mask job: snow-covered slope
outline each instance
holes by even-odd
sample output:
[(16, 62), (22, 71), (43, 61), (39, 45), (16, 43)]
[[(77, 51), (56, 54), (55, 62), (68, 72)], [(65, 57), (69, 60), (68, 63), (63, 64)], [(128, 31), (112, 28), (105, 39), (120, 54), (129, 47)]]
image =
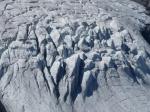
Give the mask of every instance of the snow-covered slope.
[(150, 31), (148, 27), (150, 22), (150, 17), (145, 14), (146, 12), (145, 8), (141, 5), (129, 0), (58, 0), (0, 0), (0, 7), (0, 61), (0, 108), (2, 112), (150, 112), (150, 48), (148, 42)]
[(132, 0), (139, 3), (145, 6), (147, 10), (150, 10), (150, 1), (148, 0)]

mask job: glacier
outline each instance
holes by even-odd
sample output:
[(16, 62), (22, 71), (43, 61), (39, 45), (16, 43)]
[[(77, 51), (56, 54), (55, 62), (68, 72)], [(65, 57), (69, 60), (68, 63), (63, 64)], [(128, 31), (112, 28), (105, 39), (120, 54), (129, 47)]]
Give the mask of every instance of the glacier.
[(148, 2), (139, 4), (140, 0), (59, 0), (0, 0), (0, 84), (0, 112), (150, 112), (150, 56), (150, 20), (148, 6), (149, 8)]

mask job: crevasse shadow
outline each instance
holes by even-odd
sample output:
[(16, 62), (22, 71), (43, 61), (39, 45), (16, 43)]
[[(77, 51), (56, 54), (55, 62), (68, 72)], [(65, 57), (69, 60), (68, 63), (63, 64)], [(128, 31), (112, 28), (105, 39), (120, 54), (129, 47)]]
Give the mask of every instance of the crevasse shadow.
[(141, 31), (141, 33), (145, 40), (150, 44), (150, 24), (147, 24)]
[(7, 112), (6, 109), (2, 103), (0, 101), (0, 112)]

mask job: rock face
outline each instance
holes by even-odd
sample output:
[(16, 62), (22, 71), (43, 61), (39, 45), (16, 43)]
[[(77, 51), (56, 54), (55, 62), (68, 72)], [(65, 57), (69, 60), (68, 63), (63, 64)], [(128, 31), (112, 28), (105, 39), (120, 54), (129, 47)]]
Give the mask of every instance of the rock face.
[(129, 0), (64, 0), (0, 0), (0, 7), (0, 61), (0, 112), (150, 112), (150, 48), (149, 44), (150, 30), (148, 25), (150, 22), (150, 17), (145, 14), (145, 8), (141, 5)]

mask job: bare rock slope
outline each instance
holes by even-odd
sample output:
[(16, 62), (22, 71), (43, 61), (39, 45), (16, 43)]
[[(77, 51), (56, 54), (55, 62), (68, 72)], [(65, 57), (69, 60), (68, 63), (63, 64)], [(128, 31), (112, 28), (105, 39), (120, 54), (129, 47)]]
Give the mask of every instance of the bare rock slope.
[(150, 36), (150, 28), (149, 30), (150, 17), (146, 15), (146, 9), (141, 5), (129, 0), (48, 0), (1, 0), (0, 3), (0, 59), (0, 112), (150, 112), (150, 48), (148, 43)]

